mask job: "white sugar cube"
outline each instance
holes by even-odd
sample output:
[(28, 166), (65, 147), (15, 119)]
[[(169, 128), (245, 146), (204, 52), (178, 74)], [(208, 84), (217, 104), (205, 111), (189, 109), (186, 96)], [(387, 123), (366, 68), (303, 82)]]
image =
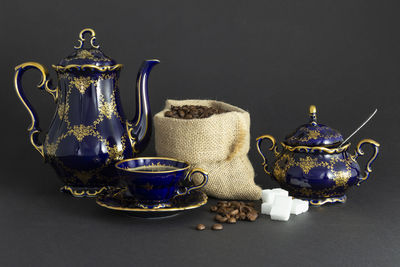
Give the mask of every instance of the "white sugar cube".
[(309, 201), (305, 201), (304, 200), (303, 205), (302, 213), (307, 212), (309, 208)]
[(261, 213), (263, 214), (270, 215), (271, 210), (273, 205), (271, 202), (271, 204), (269, 203), (262, 203), (261, 208)]
[(308, 201), (306, 201), (298, 199), (293, 199), (292, 207), (291, 210), (291, 214), (299, 215), (300, 214), (307, 211), (309, 206), (309, 205)]
[(274, 200), (275, 195), (274, 191), (270, 189), (265, 189), (267, 190), (262, 190), (262, 201), (263, 203), (267, 203), (271, 205), (272, 205), (272, 204)]
[(291, 197), (285, 196), (276, 195), (275, 198), (272, 208), (270, 212), (271, 219), (274, 220), (287, 221), (289, 220), (292, 204), (293, 201)]
[(274, 192), (275, 196), (288, 196), (288, 191), (285, 190), (280, 188), (275, 188), (271, 190)]

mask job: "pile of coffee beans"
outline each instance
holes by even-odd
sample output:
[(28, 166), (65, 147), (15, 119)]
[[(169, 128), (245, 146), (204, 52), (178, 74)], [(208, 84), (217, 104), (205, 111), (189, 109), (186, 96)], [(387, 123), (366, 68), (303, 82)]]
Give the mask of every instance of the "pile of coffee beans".
[(227, 112), (227, 111), (220, 109), (198, 105), (192, 105), (174, 106), (172, 105), (170, 110), (166, 111), (164, 114), (165, 117), (169, 117), (183, 119), (196, 119), (207, 118), (215, 114), (219, 114)]
[(213, 206), (209, 209), (213, 212), (216, 212), (215, 220), (220, 223), (229, 223), (233, 224), (240, 220), (245, 220), (253, 222), (258, 218), (258, 211), (254, 207), (254, 203), (247, 203), (240, 201), (219, 201), (216, 206)]
[[(257, 219), (259, 215), (258, 211), (254, 208), (255, 204), (251, 202), (246, 203), (241, 201), (219, 201), (216, 206), (211, 206), (210, 209), (211, 212), (216, 212), (215, 219), (218, 223), (212, 225), (211, 230), (222, 230), (223, 226), (222, 223), (226, 223), (235, 224), (237, 221), (242, 220), (253, 222)], [(202, 224), (198, 224), (196, 227), (197, 230), (201, 231), (206, 229), (206, 226)]]

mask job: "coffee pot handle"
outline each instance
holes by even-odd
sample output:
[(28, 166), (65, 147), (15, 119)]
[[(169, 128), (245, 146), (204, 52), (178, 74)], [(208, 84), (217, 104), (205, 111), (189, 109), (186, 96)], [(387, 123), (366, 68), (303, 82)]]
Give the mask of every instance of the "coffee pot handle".
[(264, 171), (270, 176), (272, 176), (271, 172), (267, 170), (268, 168), (268, 164), (266, 156), (265, 156), (261, 150), (261, 144), (264, 139), (266, 139), (270, 140), (272, 144), (269, 149), (269, 150), (274, 152), (275, 157), (276, 157), (280, 154), (277, 151), (276, 141), (274, 137), (270, 135), (265, 135), (261, 136), (256, 139), (257, 143), (256, 142), (258, 152), (261, 156), (263, 158), (263, 162), (262, 164), (264, 168)]
[(182, 192), (178, 191), (176, 196), (180, 196), (185, 195), (191, 192), (191, 191), (203, 188), (207, 183), (208, 181), (208, 173), (202, 169), (200, 168), (194, 168), (196, 169), (192, 169), (187, 175), (185, 179), (185, 180), (187, 179), (189, 183), (192, 183), (194, 173), (200, 173), (203, 177), (203, 178), (202, 182), (198, 185), (194, 185), (189, 187), (185, 187), (183, 191)]
[(30, 140), (35, 149), (44, 157), (43, 146), (38, 139), (39, 134), (41, 131), (39, 125), (39, 120), (35, 110), (26, 97), (22, 88), (21, 84), (21, 80), (22, 76), (26, 70), (32, 69), (36, 69), (40, 71), (42, 76), (42, 80), (37, 86), (39, 89), (44, 90), (51, 94), (56, 102), (58, 97), (58, 88), (52, 89), (48, 86), (51, 86), (51, 81), (48, 77), (48, 71), (44, 66), (39, 63), (35, 62), (27, 62), (19, 65), (15, 68), (14, 85), (18, 96), (20, 100), (28, 111), (31, 118), (31, 123), (28, 129), (29, 135)]
[(377, 142), (371, 139), (362, 139), (358, 144), (356, 148), (355, 153), (353, 156), (351, 156), (353, 160), (355, 160), (360, 156), (364, 155), (364, 153), (361, 148), (364, 144), (369, 144), (373, 146), (374, 148), (374, 153), (367, 163), (364, 176), (358, 179), (359, 180), (356, 186), (360, 186), (360, 184), (369, 178), (369, 174), (372, 172), (371, 165), (374, 161), (378, 155), (379, 151), (380, 144)]

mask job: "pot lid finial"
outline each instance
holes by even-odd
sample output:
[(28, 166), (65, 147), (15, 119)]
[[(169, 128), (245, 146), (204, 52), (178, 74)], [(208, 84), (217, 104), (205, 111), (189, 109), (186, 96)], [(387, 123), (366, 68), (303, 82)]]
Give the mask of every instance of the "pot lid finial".
[(100, 47), (97, 43), (96, 34), (94, 30), (90, 28), (85, 28), (81, 30), (78, 36), (78, 45), (74, 46), (75, 49), (73, 53), (68, 56), (60, 61), (58, 65), (52, 66), (57, 70), (63, 70), (71, 68), (87, 67), (93, 69), (108, 69), (113, 67), (118, 68), (122, 67), (122, 65), (116, 63), (116, 61), (111, 58), (107, 56), (101, 51)]
[(90, 33), (91, 35), (90, 43), (92, 47), (93, 48), (97, 49), (101, 46), (97, 45), (94, 44), (94, 43), (96, 39), (95, 32), (93, 29), (89, 28), (84, 28), (79, 34), (79, 41), (78, 39), (79, 45), (74, 47), (76, 49), (81, 49), (83, 46), (85, 40), (84, 35), (86, 33)]

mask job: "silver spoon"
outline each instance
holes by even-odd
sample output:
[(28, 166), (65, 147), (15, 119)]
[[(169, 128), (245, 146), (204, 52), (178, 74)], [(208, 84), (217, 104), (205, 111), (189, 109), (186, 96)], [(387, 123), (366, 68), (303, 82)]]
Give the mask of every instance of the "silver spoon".
[(339, 148), (343, 145), (354, 135), (364, 126), (369, 122), (376, 113), (377, 111), (377, 109), (375, 109), (375, 110), (359, 127), (349, 136), (340, 144)]

